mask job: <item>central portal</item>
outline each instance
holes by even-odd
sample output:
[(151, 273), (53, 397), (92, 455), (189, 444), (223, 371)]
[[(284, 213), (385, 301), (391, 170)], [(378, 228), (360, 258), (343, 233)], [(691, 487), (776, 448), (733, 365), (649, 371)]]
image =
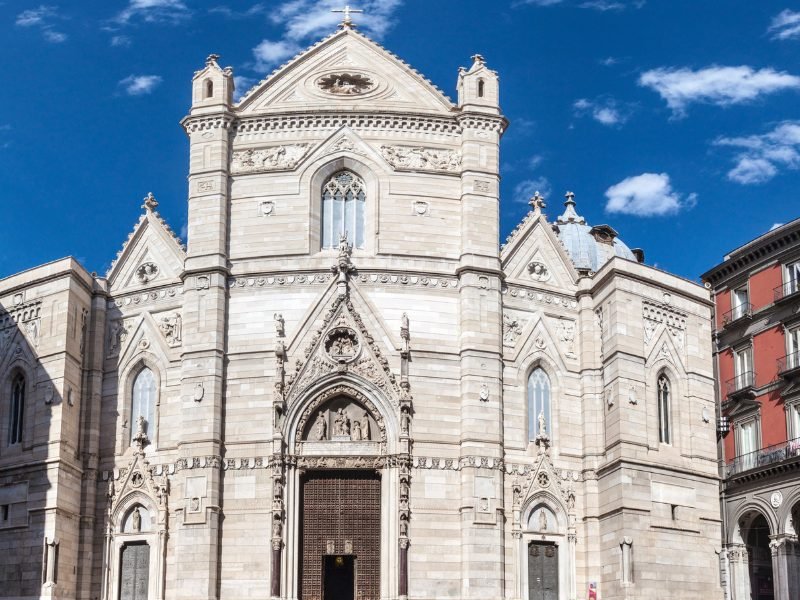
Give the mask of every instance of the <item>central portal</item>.
[(381, 481), (378, 473), (367, 471), (311, 471), (301, 478), (301, 549), (300, 600), (380, 600)]

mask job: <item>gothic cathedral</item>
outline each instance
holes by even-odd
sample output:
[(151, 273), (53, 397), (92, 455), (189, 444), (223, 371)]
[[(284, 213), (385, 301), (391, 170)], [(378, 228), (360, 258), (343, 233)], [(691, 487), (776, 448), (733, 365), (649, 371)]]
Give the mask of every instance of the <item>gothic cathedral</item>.
[(535, 195), (529, 213), (500, 247), (499, 147), (507, 122), (499, 110), (498, 77), (479, 55), (458, 72), (456, 102), (346, 20), (338, 30), (293, 59), (234, 102), (232, 72), (211, 55), (193, 80), (191, 110), (181, 123), (189, 137), (188, 248), (184, 248), (158, 214), (156, 197), (146, 197), (141, 218), (105, 278), (89, 273), (70, 258), (0, 280), (0, 596), (114, 600), (210, 599), (363, 600), (435, 600), (721, 599), (720, 528), (709, 292), (701, 286), (645, 265), (643, 251), (627, 247), (610, 225), (588, 225), (571, 193), (562, 206)]

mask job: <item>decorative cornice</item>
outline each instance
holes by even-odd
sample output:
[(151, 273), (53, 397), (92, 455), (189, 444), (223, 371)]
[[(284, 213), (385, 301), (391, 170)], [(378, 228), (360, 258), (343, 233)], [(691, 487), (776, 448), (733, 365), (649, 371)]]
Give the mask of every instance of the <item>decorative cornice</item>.
[(183, 292), (183, 286), (176, 286), (143, 292), (138, 292), (130, 294), (117, 296), (109, 300), (107, 303), (108, 308), (116, 307), (120, 308), (124, 306), (137, 305), (145, 305), (168, 300), (181, 296)]
[(504, 285), (501, 292), (504, 296), (508, 296), (515, 298), (526, 299), (541, 304), (560, 306), (571, 309), (576, 309), (578, 305), (577, 300), (574, 298), (548, 292), (544, 292), (531, 288), (523, 287), (518, 285), (510, 286)]
[(187, 134), (196, 133), (194, 132), (218, 129), (230, 129), (235, 121), (235, 116), (227, 112), (223, 114), (218, 114), (191, 116), (186, 117), (180, 122)]
[[(358, 130), (395, 131), (420, 131), (458, 135), (462, 133), (460, 125), (452, 118), (423, 114), (393, 114), (315, 111), (307, 113), (290, 113), (248, 116), (241, 116), (232, 128), (234, 134), (252, 133), (265, 131), (306, 130), (312, 129), (335, 130), (345, 126)], [(492, 129), (487, 121), (481, 128)]]
[[(459, 283), (458, 278), (436, 274), (432, 274), (360, 271), (354, 279), (365, 285), (381, 285), (414, 286), (430, 288), (458, 289)], [(335, 277), (328, 271), (314, 273), (266, 274), (233, 277), (228, 279), (228, 285), (230, 289), (250, 287), (262, 287), (304, 285), (316, 285), (328, 283)]]

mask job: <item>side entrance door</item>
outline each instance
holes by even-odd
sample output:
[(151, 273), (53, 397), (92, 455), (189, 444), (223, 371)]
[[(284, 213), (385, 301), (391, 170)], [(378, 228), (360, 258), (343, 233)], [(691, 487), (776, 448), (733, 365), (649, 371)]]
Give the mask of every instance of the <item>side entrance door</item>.
[(556, 545), (552, 543), (533, 542), (529, 545), (528, 558), (528, 585), (529, 591), (528, 600), (558, 600), (558, 550)]

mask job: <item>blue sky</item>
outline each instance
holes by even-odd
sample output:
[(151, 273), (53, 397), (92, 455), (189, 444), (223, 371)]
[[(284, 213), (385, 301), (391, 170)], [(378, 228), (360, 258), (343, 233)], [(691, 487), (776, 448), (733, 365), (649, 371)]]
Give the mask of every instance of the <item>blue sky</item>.
[[(795, 0), (366, 0), (352, 5), (368, 11), (354, 19), (363, 30), (419, 70), (453, 98), (458, 66), (470, 66), (470, 56), (478, 51), (501, 76), (501, 107), (511, 123), (502, 143), (502, 239), (527, 212), (526, 200), (537, 188), (546, 195), (551, 219), (561, 213), (564, 191), (574, 190), (579, 211), (592, 224), (610, 223), (630, 247), (644, 247), (648, 263), (692, 279), (720, 261), (726, 252), (780, 223), (800, 217), (800, 2)], [(67, 255), (74, 255), (89, 269), (103, 274), (138, 218), (142, 197), (151, 190), (159, 200), (161, 213), (177, 231), (186, 223), (187, 140), (178, 123), (189, 109), (191, 76), (211, 51), (222, 55), (220, 64), (233, 66), (241, 92), (299, 49), (334, 30), (338, 17), (327, 12), (337, 1), (290, 0), (280, 1), (117, 0), (57, 2), (0, 1), (0, 37), (4, 42), (6, 78), (0, 93), (0, 192), (5, 212), (0, 224), (0, 277)]]

